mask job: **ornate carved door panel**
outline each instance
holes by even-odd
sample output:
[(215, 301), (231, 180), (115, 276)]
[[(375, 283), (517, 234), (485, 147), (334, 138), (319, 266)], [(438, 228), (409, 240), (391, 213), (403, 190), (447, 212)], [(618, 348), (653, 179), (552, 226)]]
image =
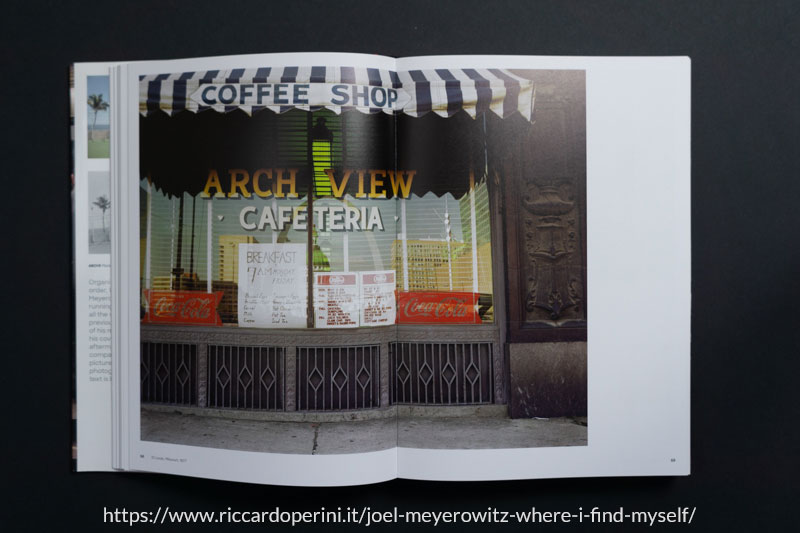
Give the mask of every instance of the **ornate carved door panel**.
[(585, 88), (583, 72), (560, 71), (541, 75), (537, 81), (537, 95), (535, 105), (535, 120), (531, 125), (517, 123), (513, 136), (508, 136), (502, 146), (495, 145), (494, 149), (500, 153), (497, 169), (503, 187), (507, 251), (509, 342), (581, 341), (586, 339), (586, 227)]

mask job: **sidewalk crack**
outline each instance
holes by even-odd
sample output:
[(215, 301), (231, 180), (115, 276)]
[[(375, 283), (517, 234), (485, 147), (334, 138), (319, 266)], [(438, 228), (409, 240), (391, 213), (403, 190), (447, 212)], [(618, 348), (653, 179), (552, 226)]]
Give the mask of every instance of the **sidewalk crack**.
[(315, 428), (313, 441), (313, 445), (311, 454), (315, 456), (318, 448), (318, 442), (319, 430), (320, 424), (314, 424), (313, 427)]

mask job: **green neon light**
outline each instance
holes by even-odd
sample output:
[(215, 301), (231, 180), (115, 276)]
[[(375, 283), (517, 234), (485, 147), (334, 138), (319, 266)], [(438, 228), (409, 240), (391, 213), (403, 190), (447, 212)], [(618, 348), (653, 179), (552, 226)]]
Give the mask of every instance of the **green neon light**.
[(316, 196), (320, 197), (332, 195), (332, 190), (329, 178), (324, 169), (332, 168), (332, 153), (331, 142), (326, 140), (314, 140), (312, 143), (312, 153), (314, 177), (314, 181)]

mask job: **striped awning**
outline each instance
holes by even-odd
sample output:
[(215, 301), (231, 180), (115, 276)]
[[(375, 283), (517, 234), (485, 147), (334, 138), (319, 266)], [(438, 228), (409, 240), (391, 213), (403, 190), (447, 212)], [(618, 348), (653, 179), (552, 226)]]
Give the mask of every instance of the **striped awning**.
[(504, 118), (518, 112), (527, 120), (531, 120), (534, 101), (534, 83), (503, 69), (446, 69), (402, 71), (398, 72), (368, 68), (320, 66), (215, 70), (142, 76), (140, 80), (140, 113), (144, 115), (163, 112), (171, 115), (182, 111), (197, 112), (209, 110), (225, 113), (240, 109), (249, 115), (267, 109), (277, 113), (282, 113), (295, 108), (310, 111), (326, 108), (336, 113), (355, 109), (363, 113), (403, 113), (417, 117), (431, 112), (447, 118), (463, 110), (473, 118), (488, 110)]

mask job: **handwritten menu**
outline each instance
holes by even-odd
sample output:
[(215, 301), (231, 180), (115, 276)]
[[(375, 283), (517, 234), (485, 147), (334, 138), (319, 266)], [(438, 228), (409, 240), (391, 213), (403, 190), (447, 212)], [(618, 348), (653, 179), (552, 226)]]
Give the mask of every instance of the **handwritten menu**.
[(338, 328), (357, 327), (359, 323), (359, 300), (358, 277), (357, 273), (336, 272), (316, 273), (314, 291), (315, 324), (316, 328)]
[(304, 328), (307, 324), (307, 285), (306, 248), (304, 244), (281, 243), (283, 244), (239, 243), (238, 279), (238, 322), (240, 327), (283, 328)]
[(395, 271), (382, 271), (360, 272), (360, 297), (361, 301), (360, 320), (361, 326), (377, 326), (394, 324), (396, 315), (395, 290)]

